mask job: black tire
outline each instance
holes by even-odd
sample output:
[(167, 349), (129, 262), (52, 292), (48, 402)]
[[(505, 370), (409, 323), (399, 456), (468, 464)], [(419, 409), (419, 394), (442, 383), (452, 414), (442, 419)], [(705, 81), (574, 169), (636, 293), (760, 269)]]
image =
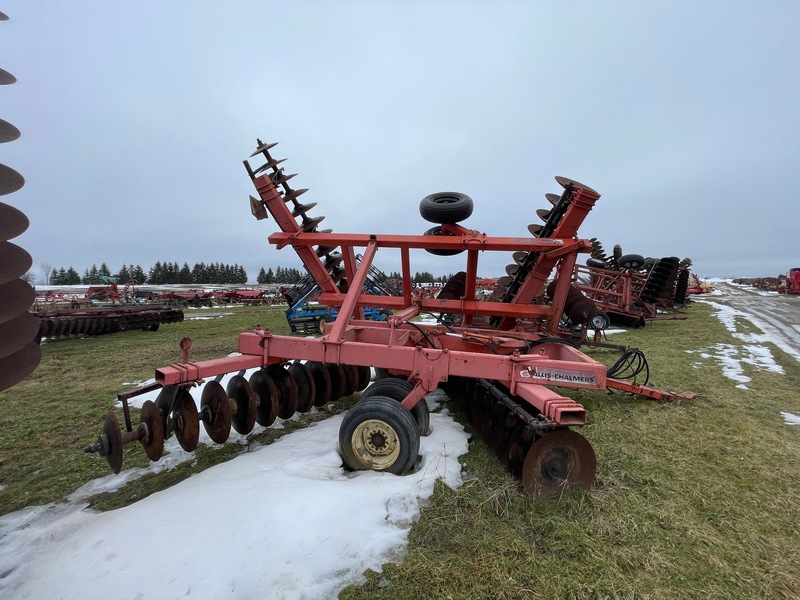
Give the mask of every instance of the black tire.
[(345, 414), (340, 427), (339, 438), (340, 450), (346, 467), (352, 470), (373, 470), (397, 474), (401, 474), (409, 470), (415, 462), (419, 451), (420, 440), (416, 423), (410, 412), (394, 399), (382, 396), (373, 396), (357, 403)]
[[(412, 383), (408, 381), (395, 378), (387, 378), (376, 381), (363, 391), (361, 398), (364, 399), (376, 396), (383, 396), (391, 398), (401, 403), (414, 387)], [(430, 413), (428, 405), (423, 397), (410, 411), (417, 424), (417, 429), (420, 436), (428, 436), (430, 427)]]
[(586, 261), (586, 265), (591, 268), (598, 268), (603, 269), (607, 268), (606, 263), (602, 260), (595, 258), (588, 258)]
[[(453, 256), (459, 254), (464, 251), (460, 249), (430, 249), (426, 248), (426, 251), (431, 254), (439, 256)], [(441, 230), (441, 226), (436, 226), (425, 231), (423, 235), (428, 236), (435, 236), (442, 235)]]
[(420, 201), (419, 209), (421, 217), (429, 222), (438, 224), (453, 223), (457, 223), (466, 219), (472, 214), (474, 206), (472, 199), (465, 194), (454, 192), (439, 192), (427, 196)]
[(641, 255), (635, 254), (627, 254), (622, 256), (618, 259), (618, 263), (621, 268), (626, 269), (632, 269), (637, 270), (642, 268), (645, 263), (645, 259)]

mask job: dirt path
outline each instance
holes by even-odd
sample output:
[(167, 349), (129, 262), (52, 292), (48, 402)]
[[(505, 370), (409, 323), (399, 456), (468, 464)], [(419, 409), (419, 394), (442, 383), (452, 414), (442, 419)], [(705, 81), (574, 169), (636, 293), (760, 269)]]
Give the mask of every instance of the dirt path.
[(753, 289), (724, 282), (715, 282), (714, 286), (716, 294), (695, 298), (698, 300), (728, 306), (745, 315), (748, 320), (761, 329), (765, 334), (774, 339), (776, 344), (800, 362), (800, 296), (761, 292)]

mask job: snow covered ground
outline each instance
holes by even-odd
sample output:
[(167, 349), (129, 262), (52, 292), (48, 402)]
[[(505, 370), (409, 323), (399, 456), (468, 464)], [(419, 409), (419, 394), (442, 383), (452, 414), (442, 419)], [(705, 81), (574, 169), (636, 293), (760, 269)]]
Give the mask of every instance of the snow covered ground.
[[(431, 434), (421, 440), (420, 459), (414, 472), (404, 477), (367, 471), (354, 473), (344, 471), (337, 447), (341, 414), (292, 433), (267, 446), (248, 446), (245, 436), (232, 435), (247, 451), (235, 458), (124, 508), (99, 514), (86, 508), (86, 499), (99, 492), (116, 489), (149, 471), (166, 469), (194, 457), (183, 451), (173, 437), (165, 446), (165, 458), (146, 469), (131, 469), (95, 480), (75, 492), (67, 503), (33, 507), (0, 517), (0, 599), (108, 599), (239, 598), (314, 599), (335, 597), (343, 587), (361, 580), (364, 570), (380, 571), (382, 564), (402, 558), (410, 529), (439, 477), (454, 489), (462, 483), (459, 457), (467, 451), (467, 435), (444, 408), (431, 414)], [(426, 399), (433, 408), (439, 407), (436, 391)], [(213, 444), (201, 428), (201, 443)]]

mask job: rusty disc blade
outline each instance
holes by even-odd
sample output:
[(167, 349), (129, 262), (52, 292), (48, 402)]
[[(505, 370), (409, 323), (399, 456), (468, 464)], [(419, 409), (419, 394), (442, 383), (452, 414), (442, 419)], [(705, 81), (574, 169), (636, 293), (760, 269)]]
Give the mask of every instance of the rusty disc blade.
[(13, 354), (0, 359), (0, 391), (7, 389), (29, 376), (37, 367), (41, 359), (41, 351), (39, 345), (33, 341)]
[(260, 369), (251, 376), (249, 382), (251, 387), (258, 397), (258, 404), (256, 412), (256, 421), (262, 426), (267, 427), (273, 424), (278, 415), (279, 403), (279, 392), (272, 378), (265, 369)]
[(232, 418), (229, 399), (222, 385), (216, 381), (209, 381), (205, 385), (201, 398), (201, 408), (203, 424), (210, 438), (216, 443), (224, 443), (228, 438), (230, 433)]
[(535, 237), (539, 236), (543, 228), (544, 228), (543, 225), (537, 224), (532, 224), (528, 225), (528, 230), (531, 235)]
[(351, 365), (346, 365), (342, 365), (345, 375), (345, 385), (344, 396), (346, 397), (352, 395), (356, 390), (358, 379), (358, 373), (356, 367)]
[(551, 213), (552, 212), (546, 209), (537, 209), (536, 212), (537, 216), (543, 220), (546, 223), (549, 218)]
[(590, 187), (586, 185), (566, 177), (556, 176), (555, 178), (556, 182), (563, 187), (566, 188), (571, 184), (576, 188), (583, 189), (590, 192), (597, 194), (597, 192)]
[(2, 241), (0, 244), (0, 284), (4, 284), (15, 279), (19, 278), (29, 270), (32, 264), (31, 256), (23, 249), (10, 242)]
[(190, 452), (194, 451), (198, 445), (199, 437), (199, 418), (197, 406), (194, 399), (189, 391), (184, 387), (178, 394), (173, 409), (173, 419), (175, 423), (175, 435), (180, 445), (185, 451)]
[(518, 270), (519, 270), (519, 266), (515, 264), (510, 264), (505, 267), (505, 271), (509, 277), (514, 277)]
[(306, 365), (299, 362), (294, 362), (287, 368), (297, 387), (298, 393), (298, 401), (297, 408), (298, 412), (304, 413), (309, 411), (313, 407), (316, 393), (314, 380), (310, 371)]
[(372, 372), (371, 367), (367, 366), (356, 366), (358, 376), (357, 380), (356, 391), (362, 391), (369, 385), (372, 376)]
[(561, 196), (557, 194), (551, 193), (547, 193), (546, 192), (545, 197), (554, 207), (560, 200)]
[(0, 201), (0, 242), (4, 242), (16, 237), (26, 231), (30, 223), (24, 212)]
[(301, 230), (304, 232), (310, 232), (314, 230), (320, 222), (321, 223), (325, 218), (325, 216), (321, 216), (312, 218), (302, 222), (301, 225)]
[(308, 361), (306, 365), (314, 381), (315, 394), (314, 399), (314, 406), (322, 406), (331, 400), (332, 386), (331, 376), (326, 365), (318, 362)]
[(0, 143), (4, 143), (13, 141), (19, 138), (21, 134), (18, 128), (12, 124), (0, 118)]
[(8, 16), (2, 12), (0, 10), (0, 21), (4, 21), (8, 20)]
[(233, 401), (232, 427), (239, 433), (245, 435), (251, 432), (255, 424), (258, 403), (257, 397), (247, 379), (241, 375), (236, 375), (231, 378), (226, 387), (226, 391), (230, 400)]
[(524, 461), (522, 472), (522, 481), (526, 492), (535, 499), (547, 499), (575, 489), (585, 490), (590, 488), (594, 481), (596, 470), (596, 459), (594, 451), (588, 441), (578, 433), (567, 429), (562, 429), (544, 435), (532, 445)]
[(18, 351), (36, 338), (39, 330), (39, 319), (28, 312), (24, 312), (15, 318), (4, 323), (0, 324), (0, 358), (6, 357)]
[(15, 83), (17, 80), (15, 76), (1, 68), (0, 69), (0, 85), (7, 85)]
[(17, 191), (24, 186), (25, 181), (23, 176), (13, 169), (1, 163), (0, 164), (0, 196), (6, 195)]
[(277, 145), (279, 142), (269, 143), (261, 143), (259, 140), (259, 144), (254, 152), (249, 156), (252, 157), (256, 155)]
[(108, 463), (114, 473), (118, 474), (121, 469), (123, 457), (122, 450), (122, 443), (120, 427), (116, 415), (110, 411), (107, 414), (101, 436), (102, 448), (101, 454), (105, 456)]
[(330, 402), (337, 402), (344, 394), (346, 387), (346, 379), (343, 367), (337, 363), (327, 363), (326, 366), (328, 370), (331, 381), (331, 389)]
[(35, 292), (32, 286), (23, 280), (18, 278), (0, 285), (0, 323), (5, 323), (20, 314), (27, 311), (32, 304), (35, 298)]
[(284, 366), (280, 365), (270, 369), (270, 374), (274, 381), (279, 393), (279, 405), (278, 416), (282, 419), (288, 419), (297, 411), (298, 401), (298, 391), (297, 386), (290, 374)]
[(144, 426), (147, 435), (140, 440), (150, 461), (158, 461), (163, 454), (164, 442), (163, 415), (153, 401), (149, 400), (144, 402), (140, 412), (140, 427)]
[(522, 265), (525, 261), (529, 254), (528, 252), (522, 251), (518, 251), (513, 253), (512, 258), (517, 265)]

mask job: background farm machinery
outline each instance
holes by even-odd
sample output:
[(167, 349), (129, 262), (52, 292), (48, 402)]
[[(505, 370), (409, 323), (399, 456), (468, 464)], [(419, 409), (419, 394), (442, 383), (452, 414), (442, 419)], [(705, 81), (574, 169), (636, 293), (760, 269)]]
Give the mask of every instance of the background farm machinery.
[[(599, 197), (596, 191), (571, 179), (556, 177), (563, 193), (548, 196), (553, 208), (537, 211), (545, 224), (529, 226), (530, 237), (491, 237), (457, 224), (472, 214), (472, 199), (459, 193), (431, 194), (419, 203), (422, 217), (437, 225), (421, 235), (340, 234), (318, 228), (324, 217), (308, 215), (316, 203), (302, 204), (298, 198), (308, 190), (291, 188), (292, 174), (286, 174), (269, 152), (275, 144), (261, 144), (244, 164), (259, 196), (250, 198), (251, 213), (260, 221), (271, 216), (279, 230), (268, 237), (278, 248), (293, 247), (319, 290), (319, 302), (339, 311), (336, 320), (323, 326), (320, 338), (276, 335), (260, 328), (239, 335), (238, 355), (202, 362), (189, 361), (190, 340), (183, 340), (183, 361), (157, 369), (154, 384), (118, 395), (126, 418), (124, 435), (113, 411), (108, 413), (101, 436), (85, 450), (103, 455), (116, 473), (121, 469), (123, 445), (139, 441), (152, 461), (161, 457), (165, 439), (174, 434), (183, 448), (191, 452), (198, 443), (200, 421), (214, 442), (225, 442), (232, 426), (239, 433), (249, 433), (257, 422), (264, 426), (362, 389), (361, 399), (344, 415), (339, 434), (340, 453), (347, 468), (403, 473), (415, 466), (420, 436), (428, 434), (428, 406), (423, 397), (438, 387), (444, 388), (511, 471), (521, 478), (526, 491), (534, 497), (549, 497), (568, 489), (590, 487), (597, 467), (591, 444), (574, 429), (587, 421), (583, 406), (551, 389), (615, 389), (663, 400), (692, 397), (662, 391), (622, 379), (557, 334), (565, 307), (575, 320), (593, 317), (582, 293), (578, 300), (570, 284), (578, 253), (591, 251), (591, 243), (577, 238), (578, 228)], [(411, 253), (421, 250), (438, 255), (466, 254), (466, 266), (435, 294), (411, 288)], [(381, 250), (400, 251), (402, 289), (384, 289), (382, 296), (365, 292), (376, 256)], [(512, 252), (514, 261), (489, 298), (475, 292), (479, 254), (496, 251)], [(156, 401), (144, 401), (137, 424), (133, 423), (128, 405), (134, 397), (157, 391)], [(384, 322), (365, 319), (367, 306), (394, 311)], [(437, 315), (438, 323), (419, 322), (416, 318), (425, 313)], [(370, 384), (372, 370), (388, 376)], [(265, 161), (254, 169), (249, 162), (255, 156)], [(193, 387), (200, 396), (199, 406), (192, 394)]]
[(584, 265), (576, 265), (573, 275), (576, 287), (595, 303), (599, 312), (594, 325), (598, 329), (603, 329), (611, 323), (627, 326), (640, 327), (650, 320), (686, 318), (677, 314), (685, 309), (691, 280), (691, 259), (681, 260), (677, 257), (647, 258), (637, 254), (623, 254), (620, 245), (615, 245), (612, 256), (607, 256), (601, 244), (596, 238), (591, 238), (591, 256)]

